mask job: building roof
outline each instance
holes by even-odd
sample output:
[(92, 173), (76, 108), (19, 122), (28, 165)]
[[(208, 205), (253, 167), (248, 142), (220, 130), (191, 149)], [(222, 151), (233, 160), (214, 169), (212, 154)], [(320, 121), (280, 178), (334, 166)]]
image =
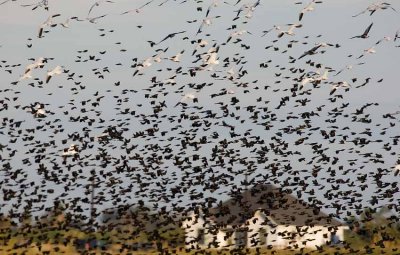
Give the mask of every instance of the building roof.
[(292, 195), (290, 190), (285, 190), (270, 184), (266, 185), (257, 185), (243, 192), (238, 192), (232, 195), (232, 198), (224, 202), (213, 208), (208, 209), (205, 213), (205, 216), (212, 220), (214, 224), (220, 227), (238, 226), (242, 225), (245, 221), (251, 219), (256, 211), (261, 211), (272, 220), (275, 224), (280, 225), (311, 226), (317, 225), (328, 226), (342, 226), (344, 224), (324, 213), (320, 211), (319, 207), (308, 204)]

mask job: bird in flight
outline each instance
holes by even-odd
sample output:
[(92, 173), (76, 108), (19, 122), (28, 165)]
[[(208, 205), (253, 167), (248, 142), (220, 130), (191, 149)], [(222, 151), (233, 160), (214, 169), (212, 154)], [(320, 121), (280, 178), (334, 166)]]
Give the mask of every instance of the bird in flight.
[(44, 5), (44, 9), (48, 11), (49, 10), (48, 5), (48, 0), (42, 0), (36, 3), (30, 4), (23, 4), (20, 6), (24, 7), (35, 6), (31, 9), (33, 10), (37, 9), (39, 7), (43, 7)]
[(52, 70), (47, 72), (46, 80), (46, 84), (49, 83), (49, 82), (52, 76), (53, 77), (54, 75), (58, 75), (63, 73), (63, 68), (61, 66), (57, 66)]
[(44, 29), (49, 26), (52, 27), (56, 26), (58, 24), (54, 24), (53, 22), (53, 18), (60, 16), (60, 14), (56, 14), (49, 16), (46, 21), (42, 23), (39, 27), (38, 38), (41, 38), (43, 34)]
[(315, 8), (315, 4), (318, 4), (323, 2), (321, 1), (312, 0), (309, 4), (302, 9), (299, 15), (299, 21), (301, 21), (303, 17), (306, 12), (310, 12), (314, 10)]
[(134, 12), (138, 13), (141, 12), (142, 9), (146, 6), (153, 2), (155, 0), (151, 0), (147, 2), (139, 7), (135, 9), (133, 9), (126, 11), (123, 12), (119, 15), (123, 15), (128, 14)]
[(90, 15), (90, 14), (94, 8), (99, 6), (101, 3), (106, 3), (104, 2), (109, 3), (115, 3), (115, 2), (108, 0), (99, 0), (101, 1), (96, 1), (90, 8), (88, 12), (87, 17), (91, 16)]
[(350, 39), (359, 38), (365, 39), (369, 37), (369, 35), (368, 35), (372, 26), (373, 26), (373, 23), (371, 23), (366, 29), (363, 34), (356, 36), (351, 37)]
[(370, 5), (364, 10), (361, 12), (357, 14), (352, 16), (352, 17), (356, 17), (365, 13), (369, 11), (371, 16), (378, 10), (384, 10), (389, 8), (396, 12), (397, 12), (391, 5), (390, 3), (383, 2), (381, 3), (377, 2), (379, 3), (374, 3)]
[(163, 42), (168, 39), (172, 38), (179, 34), (185, 33), (187, 31), (179, 31), (181, 32), (177, 32), (171, 33), (166, 36), (160, 41), (157, 43), (151, 41), (147, 41), (149, 42), (151, 47), (154, 47), (152, 46), (157, 45)]
[(318, 49), (322, 47), (325, 47), (329, 45), (330, 46), (329, 44), (324, 43), (320, 43), (314, 47), (313, 48), (309, 50), (304, 52), (298, 59), (300, 59), (308, 55), (312, 55), (316, 54)]

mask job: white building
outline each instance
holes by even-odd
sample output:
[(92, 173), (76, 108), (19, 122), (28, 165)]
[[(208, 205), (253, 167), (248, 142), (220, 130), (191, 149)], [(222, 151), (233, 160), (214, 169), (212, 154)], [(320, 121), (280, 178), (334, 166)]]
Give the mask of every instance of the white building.
[(217, 248), (262, 247), (288, 249), (296, 249), (305, 248), (316, 249), (320, 246), (337, 244), (344, 240), (344, 231), (348, 227), (323, 213), (317, 208), (297, 199), (288, 192), (271, 185), (258, 185), (249, 190), (235, 195), (227, 201), (213, 208), (202, 208), (190, 213), (184, 221), (182, 225), (185, 231), (186, 249)]

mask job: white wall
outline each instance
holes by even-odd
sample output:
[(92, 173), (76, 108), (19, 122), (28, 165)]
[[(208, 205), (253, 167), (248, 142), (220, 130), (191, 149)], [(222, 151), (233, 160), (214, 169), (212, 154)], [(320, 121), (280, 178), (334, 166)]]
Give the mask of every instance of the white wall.
[[(315, 249), (319, 246), (325, 245), (331, 241), (332, 233), (334, 233), (340, 241), (344, 241), (344, 230), (346, 226), (337, 227), (313, 226), (307, 226), (297, 227), (293, 225), (278, 225), (270, 218), (266, 216), (261, 212), (257, 211), (253, 217), (245, 223), (244, 227), (248, 227), (247, 240), (247, 247), (259, 247), (263, 245), (267, 246), (270, 245), (276, 248), (285, 248), (289, 247), (293, 249), (308, 248)], [(236, 240), (234, 234), (228, 239), (226, 230), (220, 230), (213, 234), (208, 231), (209, 227), (212, 222), (203, 220), (202, 215), (196, 215), (193, 213), (181, 224), (185, 231), (185, 240), (187, 249), (192, 249), (207, 248), (213, 241), (218, 244), (218, 248), (233, 248)], [(196, 239), (198, 238), (199, 229), (203, 229), (205, 234), (203, 245), (199, 244)], [(260, 235), (260, 230), (266, 232), (265, 244), (261, 244), (262, 237)], [(211, 247), (215, 247), (213, 244)]]

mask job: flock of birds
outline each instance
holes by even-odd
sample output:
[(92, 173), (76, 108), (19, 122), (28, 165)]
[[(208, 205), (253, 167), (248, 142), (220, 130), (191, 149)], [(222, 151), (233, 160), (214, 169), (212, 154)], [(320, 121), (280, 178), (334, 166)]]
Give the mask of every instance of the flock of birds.
[[(380, 112), (378, 102), (361, 99), (362, 105), (351, 100), (357, 92), (387, 85), (379, 74), (361, 72), (380, 47), (390, 48), (396, 54), (396, 42), (400, 37), (399, 30), (382, 38), (376, 38), (376, 15), (400, 15), (390, 2), (375, 2), (350, 18), (355, 21), (364, 15), (369, 17), (369, 25), (351, 32), (354, 36), (332, 42), (323, 42), (324, 35), (299, 37), (310, 25), (307, 19), (325, 5), (324, 1), (296, 2), (290, 8), (296, 10), (295, 21), (287, 24), (271, 24), (267, 30), (257, 31), (247, 28), (258, 19), (264, 19), (260, 9), (268, 6), (270, 2), (261, 0), (209, 1), (178, 0), (152, 0), (139, 4), (132, 9), (119, 11), (113, 14), (94, 14), (101, 8), (113, 8), (119, 4), (117, 0), (99, 0), (90, 6), (85, 16), (74, 16), (64, 19), (62, 13), (52, 14), (52, 0), (43, 0), (28, 4), (13, 0), (0, 1), (0, 8), (29, 8), (38, 15), (45, 17), (32, 38), (28, 38), (27, 49), (36, 54), (35, 47), (43, 41), (50, 42), (57, 26), (69, 30), (78, 29), (78, 22), (87, 22), (90, 29), (98, 29), (99, 41), (107, 39), (104, 48), (97, 53), (90, 48), (68, 53), (75, 56), (74, 63), (45, 54), (28, 59), (27, 63), (13, 64), (13, 60), (1, 60), (2, 83), (0, 103), (1, 131), (0, 146), (2, 168), (0, 174), (1, 213), (21, 222), (25, 213), (41, 216), (52, 204), (52, 200), (61, 201), (69, 211), (88, 224), (103, 224), (89, 219), (99, 216), (104, 207), (125, 208), (144, 203), (156, 211), (162, 209), (181, 215), (198, 206), (213, 207), (218, 203), (218, 199), (260, 183), (272, 183), (325, 210), (342, 219), (354, 213), (360, 215), (366, 207), (378, 208), (385, 205), (398, 215), (400, 198), (398, 183), (400, 170), (398, 120), (399, 111)], [(143, 16), (157, 8), (187, 8), (191, 6), (196, 19), (185, 21), (184, 29), (165, 27), (160, 35), (149, 34), (133, 38), (147, 43), (139, 54), (124, 47), (121, 41), (110, 43), (120, 27), (100, 28), (112, 23), (112, 17)], [(340, 50), (356, 39), (374, 45), (362, 52), (349, 54), (339, 66), (323, 56), (334, 51), (330, 59), (346, 53)], [(229, 35), (223, 37), (223, 32), (213, 33), (212, 27), (228, 22)], [(119, 62), (113, 65), (107, 59), (116, 47), (120, 47), (117, 58)], [(94, 188), (94, 201), (82, 198), (88, 196)], [(12, 47), (1, 42), (0, 52)], [(258, 44), (262, 44), (263, 50), (253, 52)], [(134, 29), (145, 30), (147, 25), (139, 25)], [(89, 213), (92, 201), (96, 208)], [(368, 197), (362, 196), (365, 191), (371, 192)], [(107, 86), (95, 86), (98, 81)], [(130, 74), (123, 78), (122, 72)]]

